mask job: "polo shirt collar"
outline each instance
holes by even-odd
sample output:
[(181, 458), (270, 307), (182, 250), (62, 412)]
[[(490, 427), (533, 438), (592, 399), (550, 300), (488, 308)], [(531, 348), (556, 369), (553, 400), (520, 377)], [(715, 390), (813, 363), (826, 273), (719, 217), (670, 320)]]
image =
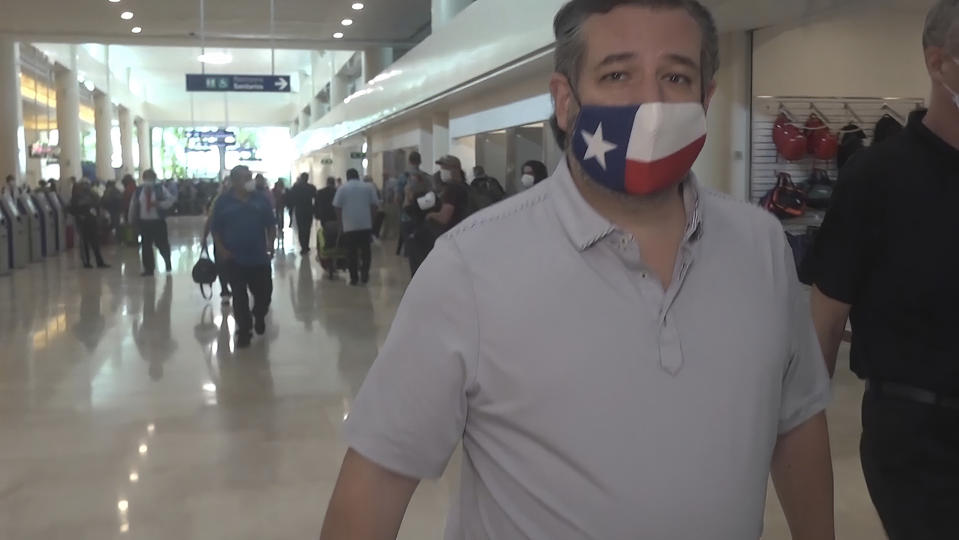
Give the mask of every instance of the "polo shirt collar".
[[(581, 252), (587, 250), (616, 231), (617, 227), (610, 221), (598, 213), (583, 197), (572, 178), (566, 159), (564, 157), (549, 180), (554, 195), (552, 199), (559, 219), (568, 237), (575, 247)], [(691, 242), (698, 239), (702, 232), (702, 214), (699, 183), (694, 173), (690, 172), (689, 176), (681, 185), (687, 220), (684, 242)]]

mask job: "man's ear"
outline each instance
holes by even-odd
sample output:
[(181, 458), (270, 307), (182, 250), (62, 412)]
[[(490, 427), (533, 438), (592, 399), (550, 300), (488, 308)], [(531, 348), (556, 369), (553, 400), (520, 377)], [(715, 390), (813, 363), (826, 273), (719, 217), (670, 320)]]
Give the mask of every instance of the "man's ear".
[(707, 112), (717, 89), (717, 84), (714, 78), (709, 82), (705, 92), (704, 107)]
[(561, 130), (568, 133), (572, 127), (568, 125), (569, 113), (572, 103), (572, 90), (568, 78), (564, 75), (560, 73), (553, 73), (550, 80), (549, 86), (551, 95), (554, 103), (556, 119), (558, 125)]

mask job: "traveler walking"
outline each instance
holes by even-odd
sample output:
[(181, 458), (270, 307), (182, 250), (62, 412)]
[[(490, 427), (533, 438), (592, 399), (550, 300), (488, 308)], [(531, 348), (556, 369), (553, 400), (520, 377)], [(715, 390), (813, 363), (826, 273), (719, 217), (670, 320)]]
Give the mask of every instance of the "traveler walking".
[[(233, 312), (237, 323), (236, 338), (237, 347), (242, 348), (250, 345), (253, 331), (262, 336), (266, 330), (266, 319), (272, 299), (273, 286), (271, 262), (276, 231), (276, 221), (267, 198), (257, 190), (251, 173), (246, 166), (238, 166), (232, 170), (229, 177), (231, 189), (219, 197), (214, 206), (211, 221), (211, 229), (220, 256), (226, 261), (233, 300)], [(251, 310), (248, 292), (253, 295), (253, 306)]]
[(167, 211), (172, 208), (176, 201), (172, 194), (162, 185), (157, 184), (157, 175), (152, 169), (147, 169), (143, 174), (143, 184), (136, 189), (128, 210), (129, 222), (138, 228), (141, 236), (141, 252), (143, 272), (140, 276), (147, 277), (153, 276), (155, 271), (155, 262), (154, 245), (158, 249), (164, 261), (167, 273), (172, 272), (171, 252), (166, 221)]
[(370, 278), (373, 219), (379, 208), (380, 203), (375, 187), (371, 182), (361, 182), (357, 169), (348, 169), (347, 174), (347, 183), (337, 191), (332, 204), (337, 211), (341, 234), (341, 240), (347, 251), (347, 260), (351, 285), (367, 284)]
[(394, 538), (420, 479), (440, 477), (458, 445), (463, 447), (461, 480), (445, 533), (447, 540), (471, 538), (614, 539), (618, 538), (739, 540), (760, 538), (770, 472), (794, 539), (834, 540), (832, 474), (825, 413), (831, 386), (782, 227), (769, 213), (704, 189), (690, 170), (706, 139), (706, 109), (714, 92), (720, 41), (711, 13), (695, 0), (571, 0), (555, 19), (556, 67), (550, 83), (557, 138), (566, 155), (545, 187), (522, 193), (468, 219), (442, 237), (407, 289), (389, 335), (351, 408), (344, 430), (349, 447), (321, 534), (322, 540)]
[(301, 249), (301, 256), (309, 253), (312, 234), (314, 203), (317, 191), (315, 187), (309, 183), (309, 173), (302, 173), (299, 177), (296, 184), (290, 189), (287, 195), (287, 203), (294, 211)]

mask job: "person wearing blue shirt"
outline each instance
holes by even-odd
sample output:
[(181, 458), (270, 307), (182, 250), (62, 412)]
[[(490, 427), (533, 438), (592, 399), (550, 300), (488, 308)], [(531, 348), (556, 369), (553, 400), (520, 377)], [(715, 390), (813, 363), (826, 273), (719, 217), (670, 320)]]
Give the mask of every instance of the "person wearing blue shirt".
[[(250, 345), (253, 330), (260, 335), (265, 334), (265, 318), (269, 310), (273, 289), (271, 261), (276, 233), (276, 220), (267, 198), (257, 190), (250, 170), (244, 166), (237, 166), (230, 173), (231, 189), (219, 197), (214, 206), (211, 218), (211, 228), (219, 255), (225, 260), (233, 297), (233, 310), (237, 325), (237, 346), (242, 348)], [(248, 291), (253, 295), (254, 305), (251, 312)]]
[(373, 216), (377, 213), (380, 202), (374, 184), (361, 181), (357, 169), (348, 169), (347, 174), (347, 183), (336, 192), (333, 202), (337, 212), (340, 225), (341, 239), (347, 250), (347, 258), (350, 275), (351, 285), (358, 285), (361, 280), (363, 284), (369, 283), (371, 262), (371, 246), (373, 227)]

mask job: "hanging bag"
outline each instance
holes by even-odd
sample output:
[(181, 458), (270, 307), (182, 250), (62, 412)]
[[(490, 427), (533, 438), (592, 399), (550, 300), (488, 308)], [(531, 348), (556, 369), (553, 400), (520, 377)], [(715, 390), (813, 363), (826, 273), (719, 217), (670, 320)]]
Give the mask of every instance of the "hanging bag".
[(763, 207), (781, 219), (800, 217), (805, 213), (806, 207), (806, 194), (794, 184), (790, 174), (783, 172), (778, 174), (776, 186), (762, 199), (761, 203)]
[[(218, 276), (216, 266), (214, 262), (210, 257), (207, 247), (204, 247), (200, 258), (193, 267), (192, 274), (193, 281), (200, 286), (201, 294), (205, 300), (210, 300), (213, 295), (213, 285), (216, 281)], [(209, 286), (209, 293), (205, 292), (204, 286)]]

